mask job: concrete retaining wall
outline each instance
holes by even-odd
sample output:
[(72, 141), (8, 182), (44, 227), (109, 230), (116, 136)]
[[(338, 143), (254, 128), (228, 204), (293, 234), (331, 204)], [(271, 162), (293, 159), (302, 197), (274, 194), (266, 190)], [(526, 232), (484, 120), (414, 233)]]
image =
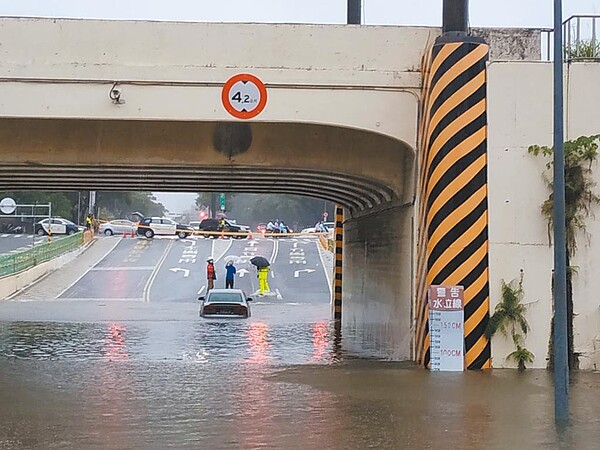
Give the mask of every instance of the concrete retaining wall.
[[(549, 192), (542, 176), (547, 160), (529, 155), (527, 149), (531, 144), (552, 145), (552, 63), (490, 63), (488, 72), (489, 164), (489, 196), (490, 288), (492, 312), (500, 300), (500, 279), (508, 281), (519, 276), (519, 270), (524, 270), (524, 303), (528, 305), (527, 316), (531, 330), (524, 345), (536, 355), (533, 367), (546, 367), (552, 313), (551, 276), (553, 265), (553, 249), (549, 241), (548, 227), (540, 211), (541, 204), (548, 196)], [(587, 235), (581, 232), (578, 236), (579, 248), (571, 263), (580, 268), (573, 281), (574, 305), (574, 339), (575, 351), (580, 353), (580, 369), (600, 369), (600, 300), (597, 294), (600, 290), (600, 278), (596, 272), (600, 264), (600, 223), (591, 216), (587, 221)], [(600, 63), (578, 63), (566, 66), (566, 139), (573, 139), (583, 135), (600, 134), (598, 111), (600, 107)], [(509, 339), (497, 335), (492, 342), (493, 367), (514, 367), (504, 359), (514, 348)], [(600, 184), (600, 168), (594, 165), (595, 180)], [(596, 216), (600, 213), (595, 207)]]
[(407, 360), (411, 358), (412, 259), (413, 239), (412, 223), (413, 207), (395, 207), (374, 215), (344, 221), (343, 300), (342, 316), (343, 330), (343, 346), (345, 351), (359, 350), (362, 356), (381, 357), (396, 360)]
[(91, 245), (91, 241), (86, 236), (85, 240), (86, 244), (82, 245), (76, 249), (70, 252), (35, 266), (29, 269), (14, 275), (8, 276), (0, 279), (0, 300), (6, 300), (12, 295), (43, 277), (51, 272), (60, 268), (75, 259)]

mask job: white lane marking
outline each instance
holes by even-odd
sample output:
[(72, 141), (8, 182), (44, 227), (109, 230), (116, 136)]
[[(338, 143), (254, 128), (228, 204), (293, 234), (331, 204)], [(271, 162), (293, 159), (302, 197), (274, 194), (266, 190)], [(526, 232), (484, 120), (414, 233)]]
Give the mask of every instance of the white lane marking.
[(88, 268), (85, 272), (66, 288), (57, 295), (54, 300), (58, 299), (72, 287), (76, 284), (87, 274), (93, 269), (109, 255), (123, 240), (116, 240), (114, 245), (110, 248), (106, 254), (95, 263)]
[(279, 245), (279, 241), (275, 239), (273, 241), (273, 249), (270, 260), (269, 260), (271, 264), (274, 264), (276, 258), (278, 253)]
[[(233, 239), (229, 239), (228, 242), (228, 244), (226, 248), (219, 256), (219, 257), (214, 260), (215, 263), (225, 256), (231, 247), (233, 243)], [(213, 251), (214, 249), (214, 240), (213, 242)]]
[(183, 272), (184, 276), (183, 274), (184, 278), (190, 277), (189, 276), (190, 271), (189, 269), (179, 268), (170, 268), (169, 270), (175, 273), (179, 272)]
[(9, 237), (9, 235), (7, 234), (2, 234), (0, 237), (5, 238)]
[(272, 269), (270, 272), (271, 273), (271, 277), (274, 278), (275, 278), (275, 273)]
[(145, 286), (143, 292), (143, 299), (147, 304), (150, 300), (150, 292), (153, 284), (155, 280), (162, 265), (166, 259), (170, 250), (173, 245), (174, 240), (170, 240), (167, 245), (163, 254), (157, 265), (156, 265)]
[[(322, 256), (321, 249), (320, 245), (318, 241), (314, 241), (321, 261), (321, 265), (325, 273), (330, 294), (330, 304), (332, 304), (333, 300), (333, 296), (332, 283), (330, 275), (327, 269)], [(334, 268), (335, 266), (335, 254), (334, 256)]]
[(199, 295), (203, 293), (202, 292), (206, 289), (206, 285), (203, 285), (200, 289), (197, 294)]
[(278, 300), (282, 300), (283, 298), (279, 290), (280, 289), (276, 289), (277, 297)]
[(155, 266), (140, 266), (136, 267), (132, 266), (124, 266), (120, 267), (96, 267), (90, 270), (93, 271), (142, 271), (153, 270)]
[(72, 298), (66, 297), (60, 300), (67, 301), (92, 301), (96, 302), (105, 301), (131, 301), (142, 302), (145, 300), (142, 298), (108, 298), (104, 297), (100, 298), (94, 298), (76, 297)]

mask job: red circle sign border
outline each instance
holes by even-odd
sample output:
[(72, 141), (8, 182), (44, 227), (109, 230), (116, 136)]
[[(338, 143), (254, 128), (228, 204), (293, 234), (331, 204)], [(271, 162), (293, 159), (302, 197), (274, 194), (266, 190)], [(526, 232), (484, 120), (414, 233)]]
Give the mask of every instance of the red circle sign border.
[[(251, 74), (242, 73), (233, 76), (224, 84), (221, 97), (223, 106), (229, 114), (239, 119), (245, 119), (245, 120), (253, 118), (259, 115), (265, 108), (267, 101), (267, 91), (263, 82), (257, 77)], [(246, 81), (253, 82), (258, 88), (260, 95), (260, 100), (257, 106), (251, 111), (238, 111), (230, 104), (229, 95), (230, 91), (234, 84), (239, 81)]]

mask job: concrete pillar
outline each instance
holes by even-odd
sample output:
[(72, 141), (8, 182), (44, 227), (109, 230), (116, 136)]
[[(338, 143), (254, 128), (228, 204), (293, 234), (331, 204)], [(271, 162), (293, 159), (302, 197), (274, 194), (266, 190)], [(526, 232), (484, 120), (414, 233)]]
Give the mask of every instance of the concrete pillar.
[(378, 357), (394, 360), (411, 360), (412, 321), (411, 310), (413, 283), (412, 253), (414, 241), (413, 234), (413, 206), (409, 204), (404, 206), (393, 206), (364, 216), (345, 218), (344, 223), (343, 283), (343, 308), (342, 321), (344, 351), (365, 356)]
[(344, 210), (342, 206), (336, 204), (335, 219), (335, 255), (334, 280), (333, 316), (335, 320), (341, 320), (342, 316), (342, 282), (343, 270), (342, 272), (343, 264), (343, 230)]
[(486, 67), (488, 48), (483, 41), (468, 37), (442, 36), (430, 50), (423, 68), (423, 83), (419, 159), (419, 201), (417, 265), (415, 352), (417, 361), (428, 367), (430, 358), (427, 301), (427, 287), (433, 284), (465, 286), (465, 365), (470, 369), (490, 368), (490, 344), (484, 335), (489, 316), (487, 166)]

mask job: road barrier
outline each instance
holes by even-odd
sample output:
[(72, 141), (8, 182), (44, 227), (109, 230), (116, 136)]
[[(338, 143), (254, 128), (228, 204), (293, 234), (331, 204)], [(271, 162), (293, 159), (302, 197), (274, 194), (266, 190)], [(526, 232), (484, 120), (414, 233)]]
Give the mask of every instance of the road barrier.
[(80, 232), (61, 239), (57, 239), (47, 242), (43, 242), (36, 245), (32, 248), (12, 253), (0, 255), (0, 278), (16, 274), (23, 271), (62, 255), (75, 249), (85, 243), (84, 233)]

